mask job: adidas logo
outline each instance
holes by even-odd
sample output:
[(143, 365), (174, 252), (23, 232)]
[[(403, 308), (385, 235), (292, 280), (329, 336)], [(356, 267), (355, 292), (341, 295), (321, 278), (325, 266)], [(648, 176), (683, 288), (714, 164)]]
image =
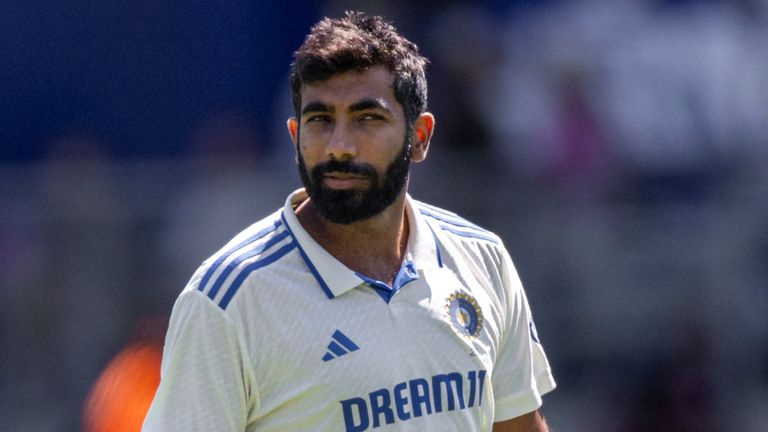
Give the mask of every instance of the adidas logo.
[(336, 330), (333, 334), (331, 343), (326, 347), (329, 351), (323, 356), (322, 360), (326, 362), (349, 353), (350, 352), (358, 350), (359, 348), (356, 344), (339, 330)]

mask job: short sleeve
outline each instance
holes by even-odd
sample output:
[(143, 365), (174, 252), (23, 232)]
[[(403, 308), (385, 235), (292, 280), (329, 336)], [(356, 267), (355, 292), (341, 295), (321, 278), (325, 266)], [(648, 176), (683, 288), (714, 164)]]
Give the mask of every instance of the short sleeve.
[(241, 431), (245, 430), (249, 412), (253, 410), (256, 397), (241, 333), (224, 311), (197, 290), (189, 289), (181, 294), (173, 308), (163, 354), (160, 384), (143, 426), (143, 431)]
[(506, 309), (505, 331), (494, 367), (492, 378), (495, 406), (495, 421), (508, 420), (532, 412), (541, 406), (543, 395), (553, 390), (556, 385), (546, 356), (537, 334), (527, 299), (516, 271), (508, 254), (504, 251), (501, 276)]

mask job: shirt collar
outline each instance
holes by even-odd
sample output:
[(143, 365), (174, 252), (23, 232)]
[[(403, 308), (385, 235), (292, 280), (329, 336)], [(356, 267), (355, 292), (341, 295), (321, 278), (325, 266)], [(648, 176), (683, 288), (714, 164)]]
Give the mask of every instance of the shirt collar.
[[(306, 231), (298, 220), (294, 209), (308, 198), (305, 189), (298, 189), (287, 197), (282, 213), (282, 219), (293, 238), (302, 257), (324, 291), (329, 298), (334, 298), (364, 283), (363, 279), (320, 246)], [(410, 226), (410, 232), (406, 254), (406, 260), (412, 261), (417, 271), (442, 266), (435, 235), (421, 213), (416, 208), (417, 204), (410, 196), (406, 194), (406, 213)]]

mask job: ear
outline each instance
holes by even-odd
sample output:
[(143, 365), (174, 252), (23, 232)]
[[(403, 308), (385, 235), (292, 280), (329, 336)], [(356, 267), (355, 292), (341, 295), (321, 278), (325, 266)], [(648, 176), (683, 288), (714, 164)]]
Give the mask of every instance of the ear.
[(295, 155), (295, 162), (299, 163), (298, 162), (298, 156), (299, 158), (298, 149), (298, 140), (299, 126), (298, 121), (295, 117), (291, 117), (287, 120), (286, 124), (289, 134), (294, 145)]
[(413, 147), (412, 162), (421, 162), (426, 158), (431, 138), (434, 130), (435, 120), (434, 116), (430, 112), (426, 112), (421, 114), (414, 123), (413, 132)]
[(291, 138), (295, 146), (298, 142), (298, 121), (295, 117), (291, 117), (287, 120), (286, 124)]

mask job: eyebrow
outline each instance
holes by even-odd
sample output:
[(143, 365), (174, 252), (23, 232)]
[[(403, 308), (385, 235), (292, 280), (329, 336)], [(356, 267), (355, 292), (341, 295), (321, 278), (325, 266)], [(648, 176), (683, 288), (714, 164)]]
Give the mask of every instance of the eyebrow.
[(382, 100), (378, 99), (373, 99), (367, 98), (353, 104), (349, 108), (349, 112), (355, 112), (362, 111), (370, 109), (378, 109), (386, 111), (390, 111), (388, 104)]
[(328, 106), (321, 102), (310, 102), (301, 110), (301, 115), (305, 115), (311, 112), (328, 112), (329, 110)]
[[(390, 111), (390, 107), (387, 103), (379, 99), (367, 98), (359, 101), (351, 105), (348, 110), (350, 112), (357, 112), (372, 109), (377, 109), (386, 111)], [(318, 101), (314, 101), (307, 104), (301, 111), (302, 116), (312, 112), (329, 112), (330, 108), (325, 103)]]

